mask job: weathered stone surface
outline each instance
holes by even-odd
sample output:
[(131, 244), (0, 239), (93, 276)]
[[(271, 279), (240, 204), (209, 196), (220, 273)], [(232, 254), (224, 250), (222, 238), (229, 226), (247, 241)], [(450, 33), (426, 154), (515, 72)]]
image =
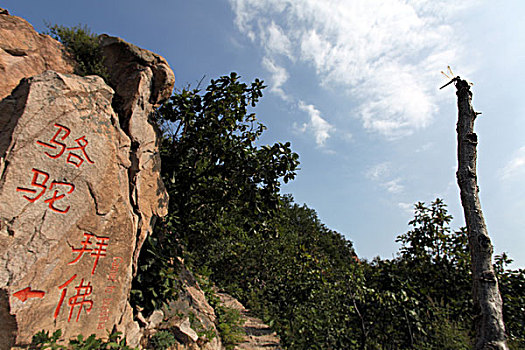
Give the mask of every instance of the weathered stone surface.
[(113, 92), (100, 77), (92, 76), (84, 78), (48, 71), (40, 75), (24, 80), (11, 95), (0, 103), (0, 132), (2, 139), (0, 146), (0, 290), (7, 291), (9, 298), (9, 311), (16, 320), (16, 344), (28, 343), (35, 331), (62, 329), (66, 338), (81, 333), (103, 336), (119, 322), (126, 308), (131, 282), (132, 254), (135, 246), (137, 219), (129, 200), (129, 182), (128, 177), (130, 140), (120, 128), (117, 116), (111, 106)]
[(10, 94), (13, 89), (17, 86), (22, 78), (39, 74), (47, 70), (52, 70), (64, 73), (72, 73), (74, 69), (74, 62), (64, 51), (60, 43), (48, 36), (37, 33), (29, 23), (20, 17), (12, 16), (5, 10), (0, 8), (0, 100)]
[(115, 97), (113, 105), (119, 116), (123, 129), (131, 139), (132, 145), (132, 165), (130, 171), (132, 201), (137, 210), (139, 217), (139, 231), (134, 258), (135, 268), (140, 249), (147, 235), (151, 232), (155, 217), (167, 215), (168, 197), (160, 176), (160, 156), (158, 152), (158, 131), (150, 119), (150, 115), (159, 104), (171, 95), (175, 80), (174, 75), (164, 58), (149, 51), (128, 43), (119, 38), (101, 34), (99, 38), (105, 58), (104, 63), (110, 75), (110, 83), (115, 89)]
[(185, 344), (189, 344), (193, 342), (197, 342), (199, 338), (198, 334), (191, 328), (189, 317), (186, 317), (178, 322), (174, 322), (173, 324), (173, 328), (176, 333), (177, 337)]
[(155, 328), (163, 321), (164, 317), (164, 313), (160, 310), (156, 310), (149, 316), (151, 317), (148, 317), (146, 329), (153, 329)]

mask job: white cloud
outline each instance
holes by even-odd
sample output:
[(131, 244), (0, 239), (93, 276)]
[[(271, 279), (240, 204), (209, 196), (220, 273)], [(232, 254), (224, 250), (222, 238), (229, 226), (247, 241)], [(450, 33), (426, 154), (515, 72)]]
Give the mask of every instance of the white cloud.
[(389, 193), (393, 193), (394, 194), (402, 192), (404, 190), (404, 186), (400, 184), (401, 180), (400, 178), (396, 178), (396, 179), (388, 181), (382, 184), (382, 188), (383, 186)]
[(286, 101), (290, 101), (290, 97), (286, 94), (282, 87), (289, 77), (289, 75), (285, 68), (282, 67), (275, 64), (275, 62), (271, 59), (264, 57), (262, 63), (262, 64), (271, 74), (271, 82), (270, 91), (276, 94)]
[(405, 213), (412, 214), (413, 214), (413, 212), (414, 204), (410, 203), (403, 202), (399, 202), (398, 205), (398, 207), (402, 209)]
[(428, 151), (434, 147), (434, 143), (432, 142), (428, 142), (419, 147), (420, 148), (415, 149), (415, 152), (419, 153)]
[(367, 178), (375, 181), (379, 181), (390, 175), (391, 171), (391, 164), (388, 162), (384, 162), (376, 165), (370, 168), (365, 174)]
[(331, 136), (330, 133), (336, 130), (334, 127), (321, 117), (320, 111), (310, 104), (306, 104), (302, 101), (299, 101), (298, 107), (302, 110), (308, 113), (310, 119), (309, 123), (304, 123), (300, 131), (304, 132), (308, 130), (315, 136), (316, 144), (321, 147), (325, 145), (326, 140)]
[(273, 55), (283, 55), (293, 60), (292, 51), (292, 46), (290, 41), (281, 28), (272, 21), (269, 26), (261, 30), (262, 40), (266, 47), (266, 51)]
[(509, 179), (513, 177), (521, 175), (525, 175), (525, 145), (516, 152), (513, 157), (502, 170), (501, 175), (502, 173), (502, 179)]
[[(230, 0), (238, 28), (255, 42), (260, 42), (266, 56), (274, 62), (284, 56), (293, 62), (310, 65), (314, 70), (323, 88), (346, 91), (359, 103), (352, 114), (358, 115), (366, 129), (391, 137), (399, 137), (428, 126), (437, 112), (438, 94), (437, 86), (442, 82), (438, 72), (448, 65), (457, 66), (461, 47), (453, 28), (456, 13), (472, 5), (473, 1), (463, 1), (460, 7), (455, 0), (385, 0), (381, 1), (351, 0)], [(287, 68), (286, 64), (281, 63), (282, 67)]]
[(368, 171), (364, 174), (367, 178), (377, 183), (388, 192), (394, 194), (398, 194), (404, 191), (405, 186), (401, 184), (402, 179), (398, 177), (399, 178), (392, 179), (392, 166), (390, 162), (384, 162), (376, 165), (368, 169)]

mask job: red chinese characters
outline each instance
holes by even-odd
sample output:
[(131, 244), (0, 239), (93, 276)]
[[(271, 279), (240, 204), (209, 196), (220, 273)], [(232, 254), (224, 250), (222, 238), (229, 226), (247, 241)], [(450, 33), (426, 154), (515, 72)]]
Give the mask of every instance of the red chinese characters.
[[(56, 170), (66, 170), (69, 177), (79, 178), (78, 171), (71, 175), (72, 170), (69, 166), (77, 168), (85, 167), (96, 163), (89, 155), (90, 151), (88, 139), (85, 135), (76, 138), (71, 136), (72, 132), (67, 126), (55, 123), (52, 136), (36, 140), (36, 149), (43, 149), (43, 153), (54, 162), (58, 160), (67, 163), (61, 167), (54, 166), (52, 176), (47, 168), (42, 169), (40, 165), (31, 169), (31, 173), (27, 175), (26, 181), (15, 189), (30, 203), (42, 202), (54, 212), (66, 215), (70, 209), (69, 203), (75, 190), (75, 184), (69, 182), (55, 173)], [(51, 287), (52, 291), (37, 290), (27, 286), (13, 293), (12, 297), (23, 303), (31, 299), (46, 299), (50, 297), (57, 301), (56, 307), (52, 315), (55, 321), (67, 318), (67, 322), (78, 322), (83, 317), (87, 317), (100, 299), (94, 294), (94, 290), (100, 288), (104, 291), (104, 285), (97, 285), (97, 279), (90, 278), (79, 266), (71, 266), (67, 275), (71, 276), (68, 280), (65, 275), (61, 285)], [(95, 275), (99, 261), (107, 256), (108, 252), (109, 237), (101, 237), (89, 232), (84, 232), (79, 245), (71, 247), (73, 258), (66, 265), (77, 265), (86, 254), (88, 259), (87, 268), (91, 267), (91, 276)], [(110, 292), (104, 300), (103, 307), (107, 308), (109, 318), (111, 298)], [(44, 163), (51, 163), (47, 159)]]
[[(92, 233), (84, 232), (84, 240), (82, 240), (78, 248), (72, 247), (72, 252), (76, 253), (76, 257), (67, 265), (76, 265), (82, 258), (86, 254), (90, 256), (94, 259), (91, 275), (94, 275), (100, 258), (106, 257), (109, 237), (100, 237)], [(92, 310), (94, 301), (88, 298), (93, 294), (93, 287), (90, 282), (86, 282), (82, 277), (80, 283), (74, 287), (75, 294), (68, 298), (67, 305), (69, 306), (68, 323), (73, 317), (78, 323), (83, 309), (87, 314)], [(54, 313), (54, 320), (58, 317), (67, 295), (69, 286), (77, 277), (76, 273), (69, 279), (57, 288), (62, 291), (60, 298)], [(73, 316), (76, 309), (76, 317)]]
[[(72, 252), (76, 253), (78, 254), (75, 259), (67, 264), (72, 265), (78, 263), (82, 257), (86, 253), (90, 255), (94, 258), (93, 268), (91, 274), (94, 275), (99, 259), (106, 256), (109, 237), (99, 237), (93, 234), (85, 232), (84, 235), (85, 239), (81, 243), (81, 248), (72, 248)], [(97, 239), (95, 243), (90, 240), (93, 238)], [(96, 246), (93, 249), (93, 244)]]
[(55, 123), (54, 126), (58, 129), (52, 138), (47, 142), (39, 140), (35, 141), (39, 145), (53, 150), (54, 154), (46, 151), (45, 154), (52, 159), (59, 159), (67, 150), (67, 155), (66, 162), (73, 165), (78, 168), (81, 166), (84, 161), (91, 164), (95, 162), (91, 160), (86, 151), (86, 147), (88, 143), (85, 136), (75, 139), (77, 146), (69, 147), (64, 142), (69, 136), (71, 132), (70, 129), (65, 126)]
[[(75, 185), (71, 183), (53, 180), (48, 186), (50, 175), (45, 171), (33, 168), (32, 173), (31, 187), (18, 186), (15, 191), (26, 193), (23, 197), (31, 203), (34, 203), (47, 193), (50, 194), (44, 201), (52, 211), (62, 214), (68, 213), (70, 207), (62, 199), (75, 190)], [(54, 127), (57, 129), (53, 136), (47, 141), (37, 140), (35, 144), (52, 150), (43, 152), (51, 159), (58, 159), (64, 154), (66, 158), (66, 163), (74, 166), (78, 168), (85, 162), (91, 164), (95, 163), (89, 156), (86, 149), (89, 143), (85, 135), (74, 140), (75, 144), (69, 146), (66, 142), (72, 131), (67, 127), (55, 122)]]
[(49, 179), (49, 174), (43, 171), (34, 168), (32, 169), (33, 175), (31, 185), (34, 188), (17, 187), (16, 191), (19, 192), (28, 193), (34, 195), (32, 198), (27, 195), (22, 196), (31, 203), (33, 203), (39, 199), (48, 191), (52, 194), (50, 197), (43, 201), (48, 204), (50, 209), (58, 213), (64, 214), (69, 211), (70, 206), (60, 205), (54, 203), (59, 201), (75, 190), (74, 184), (70, 183), (57, 181), (53, 180), (48, 188), (46, 185)]
[[(92, 294), (93, 288), (90, 283), (84, 284), (84, 279), (82, 278), (80, 283), (78, 286), (74, 287), (75, 291), (74, 295), (68, 299), (69, 313), (68, 318), (68, 322), (70, 322), (76, 307), (78, 307), (76, 316), (75, 321), (78, 322), (81, 314), (82, 310), (85, 310), (88, 314), (93, 307), (93, 301), (87, 298)], [(67, 294), (67, 288), (71, 282), (77, 278), (77, 273), (68, 280), (65, 283), (58, 287), (59, 290), (62, 289), (61, 296), (57, 306), (54, 313), (54, 319), (57, 319), (63, 304), (65, 298)]]

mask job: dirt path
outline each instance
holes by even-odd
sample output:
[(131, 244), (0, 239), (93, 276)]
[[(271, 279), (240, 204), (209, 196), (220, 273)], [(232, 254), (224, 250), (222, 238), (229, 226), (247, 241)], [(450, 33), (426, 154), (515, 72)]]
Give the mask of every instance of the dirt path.
[(234, 350), (261, 350), (282, 349), (280, 345), (279, 339), (275, 332), (272, 331), (269, 326), (263, 323), (260, 319), (250, 316), (249, 311), (238, 301), (229, 295), (224, 293), (218, 293), (221, 301), (225, 306), (234, 309), (239, 310), (242, 316), (245, 321), (244, 326), (245, 334), (244, 341), (236, 346)]

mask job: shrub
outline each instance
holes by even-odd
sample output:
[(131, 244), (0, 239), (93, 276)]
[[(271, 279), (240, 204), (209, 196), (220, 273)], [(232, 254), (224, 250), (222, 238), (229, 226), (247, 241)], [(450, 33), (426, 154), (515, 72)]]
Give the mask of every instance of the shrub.
[(121, 338), (121, 332), (113, 332), (108, 335), (108, 339), (106, 340), (100, 338), (96, 338), (95, 334), (90, 335), (88, 338), (84, 339), (83, 335), (78, 335), (76, 339), (70, 339), (68, 345), (61, 345), (57, 343), (61, 340), (62, 332), (59, 328), (50, 336), (48, 331), (42, 330), (33, 336), (31, 344), (29, 348), (33, 350), (48, 349), (56, 350), (59, 349), (86, 350), (104, 350), (108, 349), (125, 350), (133, 350), (135, 349), (126, 345), (126, 338)]
[(175, 344), (177, 341), (175, 337), (172, 333), (168, 331), (162, 330), (163, 331), (159, 331), (152, 336), (149, 341), (150, 349), (160, 350), (164, 350)]
[(103, 63), (104, 59), (97, 35), (91, 32), (87, 26), (78, 25), (70, 28), (59, 25), (52, 25), (46, 24), (49, 30), (48, 34), (55, 39), (62, 43), (66, 49), (74, 58), (76, 62), (75, 73), (81, 76), (92, 75), (97, 75), (101, 77), (107, 82), (109, 81), (109, 74)]

